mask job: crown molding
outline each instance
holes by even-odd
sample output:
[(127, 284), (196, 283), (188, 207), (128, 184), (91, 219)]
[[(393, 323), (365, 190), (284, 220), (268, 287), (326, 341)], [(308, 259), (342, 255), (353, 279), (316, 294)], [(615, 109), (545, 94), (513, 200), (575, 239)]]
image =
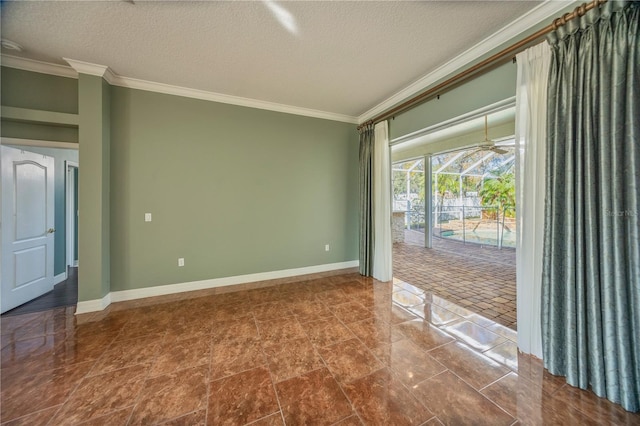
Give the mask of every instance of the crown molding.
[(556, 16), (560, 12), (575, 2), (574, 0), (547, 0), (507, 25), (454, 58), (382, 102), (359, 116), (358, 122), (363, 123), (386, 111), (426, 89), (441, 80), (457, 72), (472, 62), (528, 30), (543, 21)]
[(234, 105), (304, 116), (348, 123), (357, 124), (358, 118), (353, 116), (294, 106), (248, 98), (241, 97), (206, 91), (161, 83), (152, 82), (128, 77), (116, 76), (110, 84), (128, 88), (150, 91), (166, 94), (192, 98)]
[(71, 66), (65, 66), (2, 54), (0, 65), (19, 69), (64, 77), (77, 78), (79, 73), (98, 76), (103, 78), (111, 85), (197, 99), (253, 108), (348, 123), (353, 124), (358, 124), (358, 117), (271, 102), (229, 95), (138, 79), (117, 75), (107, 66), (80, 61), (67, 58), (62, 58)]
[(54, 64), (41, 61), (3, 54), (0, 57), (0, 64), (3, 66), (28, 71), (70, 78), (77, 78), (78, 74), (74, 69), (64, 65)]
[(78, 74), (84, 74), (96, 76), (103, 78), (108, 72), (110, 73), (108, 66), (90, 63), (82, 61), (75, 60), (63, 57), (62, 59), (66, 61)]

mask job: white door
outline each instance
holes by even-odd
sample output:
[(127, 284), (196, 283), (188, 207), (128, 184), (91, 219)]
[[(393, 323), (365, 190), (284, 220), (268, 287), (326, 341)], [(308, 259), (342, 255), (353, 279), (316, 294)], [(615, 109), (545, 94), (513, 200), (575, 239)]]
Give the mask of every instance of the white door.
[(2, 204), (2, 221), (0, 227), (2, 243), (1, 280), (1, 313), (11, 309), (37, 297), (53, 289), (54, 231), (54, 158), (3, 146), (1, 150)]

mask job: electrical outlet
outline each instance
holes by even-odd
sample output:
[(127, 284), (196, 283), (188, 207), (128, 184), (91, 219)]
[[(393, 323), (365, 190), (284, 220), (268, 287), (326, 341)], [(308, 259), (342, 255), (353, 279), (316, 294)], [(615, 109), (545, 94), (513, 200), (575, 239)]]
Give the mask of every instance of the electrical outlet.
[(150, 213), (145, 213), (145, 222), (151, 222), (152, 220), (152, 214)]
[(330, 246), (331, 245), (327, 244), (325, 246), (325, 251), (328, 251), (326, 252), (330, 251)]
[(178, 258), (178, 265), (179, 267), (183, 267), (185, 264), (184, 258)]

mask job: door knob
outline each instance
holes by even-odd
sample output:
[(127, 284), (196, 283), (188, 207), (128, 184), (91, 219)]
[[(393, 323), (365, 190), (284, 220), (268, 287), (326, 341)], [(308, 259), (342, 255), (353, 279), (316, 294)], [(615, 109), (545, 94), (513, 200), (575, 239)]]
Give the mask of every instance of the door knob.
[(50, 234), (55, 232), (55, 229), (54, 228), (50, 228), (47, 230), (47, 234)]

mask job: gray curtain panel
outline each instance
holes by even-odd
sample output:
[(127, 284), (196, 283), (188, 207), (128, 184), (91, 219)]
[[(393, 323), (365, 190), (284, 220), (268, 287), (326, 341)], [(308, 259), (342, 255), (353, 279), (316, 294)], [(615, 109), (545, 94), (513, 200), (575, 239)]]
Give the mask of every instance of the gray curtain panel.
[(359, 270), (361, 275), (368, 276), (372, 276), (373, 272), (373, 248), (374, 240), (373, 217), (373, 161), (374, 139), (374, 129), (372, 125), (364, 126), (360, 131), (360, 147), (359, 152), (360, 174), (360, 236), (359, 259)]
[(543, 258), (542, 331), (544, 363), (551, 373), (566, 376), (569, 384), (585, 389), (590, 386), (596, 394), (621, 404), (628, 411), (638, 411), (640, 407), (640, 130), (640, 3), (610, 1), (602, 7), (593, 9), (582, 17), (570, 21), (549, 35), (552, 54), (548, 95), (548, 124), (545, 220), (545, 249)]

